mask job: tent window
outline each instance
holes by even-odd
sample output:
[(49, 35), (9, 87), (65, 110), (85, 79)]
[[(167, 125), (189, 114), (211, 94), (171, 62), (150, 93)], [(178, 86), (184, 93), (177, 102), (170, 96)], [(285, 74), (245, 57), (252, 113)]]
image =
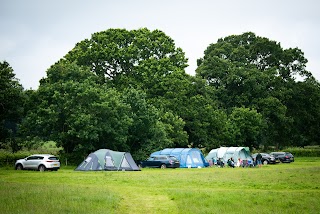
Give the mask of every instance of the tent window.
[(87, 163), (91, 161), (93, 159), (91, 157), (87, 157), (85, 161), (86, 163), (87, 161)]
[(105, 159), (106, 163), (105, 164), (106, 167), (114, 167), (114, 165), (111, 157), (110, 156), (106, 156)]
[(201, 158), (199, 153), (197, 152), (192, 152), (191, 155), (192, 155), (192, 159), (194, 163), (200, 163)]
[(191, 165), (192, 163), (190, 156), (188, 154), (187, 158), (187, 162), (186, 160), (187, 165)]
[(130, 166), (126, 158), (124, 158), (121, 164), (121, 167), (127, 168), (131, 167)]

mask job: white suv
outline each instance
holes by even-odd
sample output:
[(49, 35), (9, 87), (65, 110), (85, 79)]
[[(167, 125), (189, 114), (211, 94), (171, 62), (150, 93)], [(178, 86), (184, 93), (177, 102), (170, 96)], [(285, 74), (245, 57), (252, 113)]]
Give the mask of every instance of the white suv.
[(15, 169), (17, 170), (30, 169), (42, 171), (48, 170), (52, 170), (57, 171), (59, 168), (60, 170), (60, 162), (58, 158), (56, 156), (48, 154), (34, 154), (23, 159), (17, 160), (15, 164)]

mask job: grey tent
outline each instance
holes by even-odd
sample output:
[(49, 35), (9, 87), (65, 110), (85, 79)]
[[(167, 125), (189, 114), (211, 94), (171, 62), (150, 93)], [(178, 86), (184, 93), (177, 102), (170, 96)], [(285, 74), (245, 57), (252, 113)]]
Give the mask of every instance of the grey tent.
[(139, 167), (137, 166), (130, 153), (126, 152), (122, 152), (114, 151), (107, 149), (100, 149), (88, 155), (88, 157), (74, 170), (79, 171), (101, 171), (105, 170), (112, 171), (140, 171)]
[(249, 161), (249, 160), (252, 161), (252, 159), (249, 148), (247, 147), (219, 147), (221, 148), (213, 149), (211, 150), (206, 157), (206, 158), (208, 161), (213, 159), (217, 159), (216, 160), (221, 158), (226, 163), (229, 158), (233, 158), (236, 164), (238, 160), (239, 159)]

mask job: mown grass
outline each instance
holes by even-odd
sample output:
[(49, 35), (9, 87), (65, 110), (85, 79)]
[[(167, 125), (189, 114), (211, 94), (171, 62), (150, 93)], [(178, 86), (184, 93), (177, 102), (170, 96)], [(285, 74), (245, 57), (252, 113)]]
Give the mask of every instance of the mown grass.
[(77, 172), (66, 166), (57, 172), (18, 171), (5, 169), (0, 169), (0, 213), (7, 213), (319, 213), (320, 207), (320, 158), (297, 158), (295, 163), (287, 164), (268, 165), (261, 168), (234, 168), (178, 169), (144, 169), (140, 172)]

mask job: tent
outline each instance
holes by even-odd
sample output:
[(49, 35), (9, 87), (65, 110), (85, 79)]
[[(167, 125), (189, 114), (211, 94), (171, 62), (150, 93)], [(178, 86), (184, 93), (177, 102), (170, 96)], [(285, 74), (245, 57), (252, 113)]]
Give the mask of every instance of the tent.
[(228, 159), (232, 157), (233, 158), (235, 163), (237, 163), (239, 158), (242, 160), (244, 160), (248, 161), (248, 160), (252, 161), (252, 159), (249, 148), (247, 147), (219, 147), (221, 148), (214, 149), (210, 151), (206, 158), (208, 161), (213, 159), (218, 160), (216, 159), (222, 158), (225, 163), (226, 163)]
[(100, 171), (104, 170), (113, 171), (140, 171), (139, 167), (137, 166), (130, 153), (126, 152), (122, 152), (114, 151), (107, 149), (100, 149), (88, 155), (86, 159), (74, 170), (79, 171)]
[(168, 155), (175, 156), (180, 162), (180, 167), (183, 168), (201, 168), (209, 166), (209, 164), (205, 158), (200, 150), (195, 148), (167, 148), (153, 153), (150, 155)]

